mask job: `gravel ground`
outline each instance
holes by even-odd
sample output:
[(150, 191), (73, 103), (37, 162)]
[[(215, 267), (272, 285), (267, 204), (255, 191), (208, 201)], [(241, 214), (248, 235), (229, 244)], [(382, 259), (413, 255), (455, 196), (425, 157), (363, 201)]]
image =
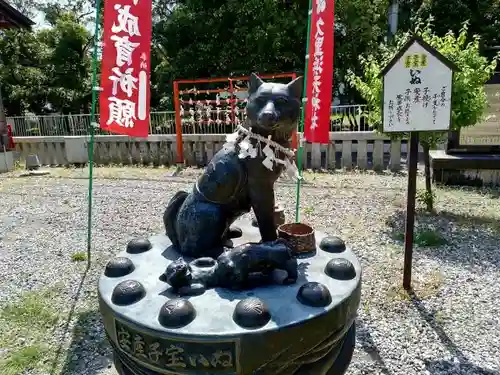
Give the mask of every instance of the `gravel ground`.
[[(498, 190), (437, 189), (437, 216), (418, 215), (417, 228), (437, 230), (447, 241), (447, 245), (431, 248), (422, 247), (415, 250), (413, 271), (415, 295), (409, 296), (401, 291), (402, 265), (402, 245), (394, 238), (401, 234), (404, 215), (406, 177), (404, 175), (345, 172), (332, 174), (310, 174), (302, 191), (302, 220), (328, 233), (340, 235), (357, 253), (364, 267), (362, 303), (359, 310), (357, 348), (348, 374), (500, 374), (500, 307), (499, 272), (500, 206)], [(114, 375), (109, 348), (104, 338), (97, 308), (96, 283), (105, 263), (133, 237), (152, 235), (163, 231), (161, 217), (166, 201), (179, 189), (189, 189), (198, 171), (188, 170), (178, 178), (169, 178), (165, 170), (131, 168), (97, 169), (94, 185), (94, 218), (92, 268), (85, 274), (85, 262), (71, 262), (72, 253), (86, 251), (86, 205), (87, 183), (84, 170), (53, 170), (50, 177), (19, 178), (3, 175), (0, 184), (1, 209), (0, 230), (0, 308), (28, 291), (57, 288), (59, 296), (50, 303), (60, 311), (59, 325), (44, 339), (53, 346), (54, 357), (46, 360), (46, 371), (30, 370), (26, 374)], [(295, 191), (293, 185), (281, 184), (277, 188), (278, 200), (286, 202), (287, 218), (293, 218)]]

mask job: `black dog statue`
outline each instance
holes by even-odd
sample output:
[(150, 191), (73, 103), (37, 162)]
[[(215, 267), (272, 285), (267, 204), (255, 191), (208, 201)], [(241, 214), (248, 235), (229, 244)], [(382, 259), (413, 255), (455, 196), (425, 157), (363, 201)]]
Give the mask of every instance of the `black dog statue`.
[[(173, 245), (180, 254), (196, 258), (205, 257), (218, 258), (226, 249), (225, 244), (231, 237), (230, 225), (239, 217), (253, 209), (260, 231), (262, 242), (276, 241), (277, 235), (274, 219), (275, 196), (273, 185), (285, 168), (294, 175), (293, 152), (289, 150), (292, 134), (296, 127), (300, 112), (303, 81), (302, 76), (287, 84), (263, 82), (257, 75), (252, 74), (249, 83), (249, 95), (246, 110), (247, 118), (245, 126), (238, 128), (237, 132), (228, 136), (228, 142), (212, 159), (190, 193), (182, 191), (177, 192), (168, 204), (163, 219), (167, 234)], [(234, 275), (236, 279), (242, 276)]]
[(274, 283), (273, 272), (279, 269), (287, 272), (287, 276), (280, 282), (285, 285), (295, 283), (298, 277), (297, 268), (297, 261), (289, 244), (283, 238), (278, 240), (265, 243), (247, 243), (236, 247), (223, 253), (215, 260), (211, 258), (199, 258), (188, 264), (182, 257), (170, 264), (161, 279), (169, 284), (178, 294), (190, 294), (191, 286), (204, 288), (221, 287), (236, 290), (250, 289), (257, 286)]

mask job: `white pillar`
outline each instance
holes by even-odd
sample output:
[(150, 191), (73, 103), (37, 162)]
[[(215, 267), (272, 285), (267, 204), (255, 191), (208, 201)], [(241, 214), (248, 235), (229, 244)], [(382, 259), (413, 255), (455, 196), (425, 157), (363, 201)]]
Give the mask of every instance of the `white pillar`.
[(389, 8), (388, 16), (389, 26), (389, 40), (391, 41), (396, 33), (397, 31), (398, 25), (398, 21), (399, 5), (398, 0), (392, 0), (392, 2)]

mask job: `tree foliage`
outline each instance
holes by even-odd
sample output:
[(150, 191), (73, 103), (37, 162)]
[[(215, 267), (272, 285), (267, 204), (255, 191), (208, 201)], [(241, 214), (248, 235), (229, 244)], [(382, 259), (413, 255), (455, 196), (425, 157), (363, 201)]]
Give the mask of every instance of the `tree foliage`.
[[(155, 49), (154, 53), (158, 62), (153, 77), (157, 97), (168, 97), (171, 92), (170, 82), (175, 79), (248, 74), (252, 71), (269, 73), (280, 72), (303, 72), (306, 49), (307, 16), (309, 0), (232, 0), (220, 1), (198, 0), (179, 0), (166, 16), (154, 25), (153, 37)], [(348, 67), (358, 66), (358, 55), (366, 52), (377, 44), (385, 33), (386, 15), (386, 0), (340, 0), (336, 2), (335, 57), (335, 80), (334, 89), (338, 89)]]
[[(484, 112), (488, 105), (484, 85), (495, 71), (499, 55), (490, 61), (480, 54), (480, 38), (477, 34), (468, 42), (468, 22), (463, 23), (461, 30), (457, 34), (450, 31), (443, 37), (436, 35), (433, 30), (432, 18), (426, 23), (418, 23), (413, 33), (419, 35), (429, 44), (455, 64), (460, 70), (454, 74), (452, 92), (452, 116), (450, 129), (455, 130), (476, 124), (482, 119)], [(383, 93), (381, 71), (411, 36), (410, 31), (398, 36), (393, 45), (381, 45), (378, 51), (360, 59), (363, 70), (363, 75), (356, 75), (353, 71), (348, 74), (348, 82), (359, 91), (370, 107), (370, 119), (378, 131), (382, 131), (381, 110)], [(442, 132), (424, 132), (421, 137), (422, 142), (433, 145), (446, 134)], [(401, 137), (407, 134), (391, 134), (391, 136)]]
[(41, 112), (46, 103), (45, 98), (46, 89), (45, 84), (47, 82), (44, 70), (48, 52), (39, 42), (36, 35), (23, 30), (6, 30), (3, 36), (0, 40), (0, 73), (2, 85), (3, 99), (7, 115), (14, 115), (21, 114), (28, 110)]
[(74, 13), (66, 12), (59, 16), (53, 28), (41, 31), (38, 36), (49, 52), (47, 64), (50, 70), (47, 70), (49, 83), (48, 102), (61, 113), (78, 113), (82, 111), (87, 112), (91, 93), (91, 84), (90, 80), (91, 62), (88, 51), (92, 41), (89, 31), (78, 22)]
[[(303, 72), (305, 55), (308, 0), (153, 0), (153, 27), (151, 59), (152, 110), (172, 109), (172, 83), (175, 79), (248, 74), (252, 71), (261, 72)], [(35, 30), (31, 33), (9, 29), (0, 40), (0, 77), (7, 114), (20, 115), (28, 111), (36, 113), (53, 112), (88, 112), (91, 98), (91, 54), (93, 46), (93, 28), (95, 0), (12, 0), (13, 4), (31, 17), (40, 12), (44, 14), (47, 27)], [(368, 74), (366, 67), (370, 59), (360, 60), (359, 56), (372, 54), (375, 62), (383, 58), (385, 52), (377, 47), (383, 42), (387, 29), (387, 14), (388, 0), (336, 0), (335, 5), (335, 63), (334, 90), (343, 102), (358, 103), (368, 95), (366, 90), (361, 96), (355, 86), (348, 86), (346, 90), (341, 90), (349, 70), (358, 78)], [(410, 24), (410, 15), (437, 14), (438, 21), (432, 30), (435, 35), (443, 36), (448, 29), (458, 31), (462, 25), (457, 20), (471, 19), (468, 31), (481, 35), (491, 45), (500, 34), (500, 15), (498, 0), (448, 0), (403, 0), (401, 23), (403, 29)], [(482, 71), (471, 77), (475, 81), (481, 81)], [(104, 1), (100, 1), (101, 15)]]
[(88, 112), (91, 98), (91, 87), (90, 83), (91, 61), (89, 51), (92, 41), (91, 33), (84, 27), (85, 12), (77, 13), (76, 3), (69, 2), (70, 10), (59, 7), (54, 8), (46, 6), (41, 7), (49, 13), (47, 19), (51, 27), (32, 32), (21, 30), (6, 30), (4, 36), (0, 40), (0, 76), (5, 107), (8, 115), (20, 115), (26, 112), (31, 112), (40, 114), (49, 112), (72, 113)]
[(455, 33), (459, 33), (464, 22), (468, 21), (469, 38), (473, 35), (481, 35), (481, 46), (500, 46), (500, 1), (495, 0), (400, 0), (401, 18), (401, 29), (406, 30), (413, 28), (413, 23), (418, 23), (418, 19), (427, 19), (432, 16), (436, 21), (433, 27), (433, 32), (439, 36), (443, 36), (450, 30)]
[[(490, 61), (480, 53), (480, 37), (475, 35), (468, 41), (469, 34), (468, 23), (464, 23), (458, 34), (450, 31), (443, 36), (439, 36), (434, 32), (431, 17), (427, 23), (417, 23), (414, 31), (402, 34), (397, 37), (394, 44), (388, 45), (381, 45), (377, 52), (361, 59), (364, 74), (357, 76), (354, 72), (350, 72), (348, 76), (349, 83), (358, 90), (368, 103), (370, 111), (368, 113), (374, 126), (379, 132), (383, 132), (382, 125), (381, 112), (383, 97), (383, 78), (380, 74), (382, 70), (409, 39), (412, 34), (420, 35), (428, 44), (454, 63), (460, 69), (453, 74), (452, 91), (452, 111), (450, 129), (454, 130), (473, 125), (480, 121), (488, 104), (484, 85), (494, 73), (500, 54)], [(429, 212), (433, 211), (434, 196), (431, 182), (429, 152), (448, 132), (421, 132), (418, 137), (424, 153), (426, 191), (419, 195), (426, 205)], [(391, 138), (408, 137), (407, 133), (389, 133)]]

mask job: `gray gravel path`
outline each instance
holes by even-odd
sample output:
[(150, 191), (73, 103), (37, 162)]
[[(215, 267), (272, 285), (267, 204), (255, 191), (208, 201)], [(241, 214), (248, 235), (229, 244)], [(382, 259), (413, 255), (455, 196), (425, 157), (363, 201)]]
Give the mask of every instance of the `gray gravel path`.
[[(437, 229), (449, 243), (438, 248), (416, 248), (413, 268), (415, 296), (411, 297), (401, 292), (402, 262), (402, 244), (393, 239), (402, 229), (406, 180), (404, 175), (352, 173), (310, 175), (302, 193), (303, 220), (326, 232), (342, 236), (359, 256), (364, 268), (362, 304), (359, 311), (357, 348), (348, 374), (433, 374), (500, 374), (500, 288), (500, 209), (499, 192), (492, 190), (437, 190), (437, 216), (419, 215), (417, 227)], [(189, 189), (196, 171), (187, 171), (181, 179), (168, 179), (162, 171), (136, 169), (119, 173), (99, 171), (95, 180), (93, 253), (92, 266), (81, 284), (86, 262), (71, 262), (71, 255), (86, 250), (86, 207), (87, 181), (77, 177), (84, 176), (82, 171), (53, 171), (51, 178), (0, 178), (0, 308), (27, 291), (56, 287), (59, 295), (52, 303), (61, 313), (60, 321), (46, 341), (52, 344), (57, 358), (48, 360), (50, 370), (26, 372), (31, 374), (96, 375), (115, 375), (110, 363), (110, 351), (103, 335), (96, 303), (96, 284), (103, 265), (133, 237), (151, 235), (163, 231), (161, 217), (165, 203), (179, 189)], [(281, 185), (276, 189), (279, 200), (286, 203), (287, 217), (293, 219), (295, 190), (291, 185)], [(125, 175), (132, 176), (133, 180), (116, 179)]]

